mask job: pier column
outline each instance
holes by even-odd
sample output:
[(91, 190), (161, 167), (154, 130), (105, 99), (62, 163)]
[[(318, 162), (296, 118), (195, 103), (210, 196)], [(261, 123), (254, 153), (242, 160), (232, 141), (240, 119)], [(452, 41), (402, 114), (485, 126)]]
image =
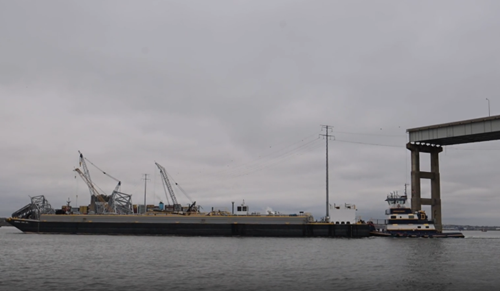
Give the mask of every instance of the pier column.
[(420, 172), (420, 152), (418, 148), (413, 148), (415, 149), (411, 149), (411, 202), (412, 213), (421, 209), (421, 195)]
[[(412, 191), (411, 204), (412, 211), (416, 211), (421, 210), (422, 205), (431, 205), (431, 216), (437, 230), (442, 231), (441, 201), (440, 196), (440, 184), (439, 161), (439, 154), (442, 150), (442, 147), (438, 146), (430, 146), (424, 145), (407, 143), (407, 149), (411, 151), (411, 187)], [(420, 171), (420, 152), (430, 153), (431, 170), (430, 172)], [(421, 198), (421, 179), (431, 179), (431, 198)]]
[(431, 194), (432, 204), (431, 202), (432, 219), (434, 220), (435, 226), (437, 230), (442, 231), (442, 221), (441, 208), (440, 187), (440, 183), (439, 160), (439, 154), (442, 150), (442, 148), (438, 151), (434, 151), (430, 153), (431, 157), (431, 173), (433, 174), (433, 178), (431, 180)]

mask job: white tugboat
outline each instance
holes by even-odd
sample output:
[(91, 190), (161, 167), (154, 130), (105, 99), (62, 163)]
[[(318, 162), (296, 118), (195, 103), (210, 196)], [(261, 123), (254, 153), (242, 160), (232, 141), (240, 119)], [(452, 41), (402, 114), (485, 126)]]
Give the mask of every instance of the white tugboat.
[(387, 217), (386, 229), (381, 231), (376, 229), (374, 224), (371, 222), (367, 222), (371, 227), (371, 235), (376, 236), (409, 237), (439, 238), (448, 237), (464, 238), (463, 234), (458, 232), (452, 233), (443, 233), (437, 230), (436, 229), (433, 221), (429, 220), (427, 215), (423, 210), (419, 210), (413, 213), (407, 202), (407, 194), (400, 196), (396, 191), (388, 195), (386, 200), (389, 206), (385, 213)]

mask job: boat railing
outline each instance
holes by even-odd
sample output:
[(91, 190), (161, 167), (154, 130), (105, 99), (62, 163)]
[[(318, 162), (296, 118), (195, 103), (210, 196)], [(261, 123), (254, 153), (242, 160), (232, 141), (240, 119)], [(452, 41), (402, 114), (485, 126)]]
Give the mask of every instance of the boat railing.
[(376, 225), (386, 225), (388, 221), (387, 219), (371, 219), (370, 221), (374, 223)]

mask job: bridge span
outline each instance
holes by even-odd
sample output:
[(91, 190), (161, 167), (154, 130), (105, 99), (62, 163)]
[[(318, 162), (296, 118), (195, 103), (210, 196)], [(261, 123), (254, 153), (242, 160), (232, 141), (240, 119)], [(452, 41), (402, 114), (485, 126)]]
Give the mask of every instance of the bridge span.
[[(442, 231), (441, 195), (440, 190), (439, 153), (442, 152), (443, 146), (496, 140), (500, 140), (500, 115), (486, 117), (434, 125), (408, 129), (409, 137), (409, 141), (406, 146), (411, 152), (411, 201), (412, 211), (420, 210), (423, 205), (431, 205), (431, 215), (437, 230)], [(431, 198), (421, 198), (421, 179), (431, 179)], [(420, 170), (420, 153), (426, 153), (430, 154), (430, 172)]]

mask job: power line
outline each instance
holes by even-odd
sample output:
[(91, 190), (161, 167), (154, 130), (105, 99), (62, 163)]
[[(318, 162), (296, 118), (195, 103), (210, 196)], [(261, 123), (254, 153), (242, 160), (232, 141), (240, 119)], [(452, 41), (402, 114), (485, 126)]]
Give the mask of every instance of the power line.
[(332, 133), (338, 133), (352, 135), (363, 135), (376, 136), (393, 137), (406, 138), (406, 134), (397, 135), (374, 133), (362, 133), (350, 132), (336, 131), (332, 131)]
[(390, 145), (382, 144), (371, 143), (359, 142), (343, 140), (335, 139), (332, 141), (336, 142), (349, 143), (356, 144), (367, 145), (378, 146), (393, 147), (398, 148), (405, 147), (405, 145), (403, 146)]
[[(307, 149), (310, 145), (318, 141), (318, 139), (316, 139), (305, 144), (285, 152), (275, 156), (269, 159), (264, 161), (258, 161), (261, 162), (265, 163), (267, 162), (285, 157), (287, 157), (294, 154), (294, 153), (302, 151), (303, 149)], [(245, 170), (250, 170), (250, 169), (258, 167), (262, 165), (256, 164), (251, 166), (250, 166)]]
[(237, 174), (228, 178), (233, 178), (243, 176), (269, 168), (282, 162), (286, 160), (287, 160), (287, 158), (298, 154), (319, 144), (320, 143), (314, 143), (305, 147), (298, 151), (288, 153), (288, 154), (273, 162), (266, 164), (263, 165), (259, 167), (254, 167), (253, 169), (249, 169), (248, 171)]
[[(299, 150), (305, 146), (318, 140), (317, 139), (310, 141), (305, 144), (299, 146), (284, 152), (283, 151), (295, 145), (303, 142), (309, 138), (315, 135), (312, 135), (291, 144), (279, 150), (273, 152), (266, 155), (261, 156), (257, 159), (243, 164), (234, 166), (226, 169), (224, 169), (216, 173), (221, 173), (225, 171), (231, 171), (233, 174), (235, 170), (240, 169), (244, 167), (248, 170), (253, 168), (260, 167), (262, 163), (267, 163), (271, 159), (279, 158), (297, 150)], [(272, 157), (269, 159), (266, 158)]]
[[(257, 161), (246, 163), (248, 164), (255, 163), (243, 171), (239, 173), (229, 176), (229, 178), (233, 178), (242, 176), (246, 175), (266, 169), (280, 163), (284, 161), (288, 158), (306, 150), (310, 149), (320, 144), (318, 138), (305, 144), (284, 153), (278, 155), (268, 160), (262, 161), (263, 156)], [(401, 146), (382, 144), (373, 143), (359, 142), (345, 140), (333, 139), (332, 141), (336, 142), (356, 144), (364, 145), (377, 146), (389, 147), (398, 148), (405, 148), (405, 146)], [(242, 168), (239, 165), (238, 168)]]
[(315, 146), (319, 145), (319, 139), (317, 139), (305, 145), (292, 151), (288, 152), (280, 157), (280, 159), (274, 161), (274, 163), (271, 162), (260, 167), (255, 167), (245, 172), (235, 174), (234, 176), (230, 176), (229, 178), (233, 178), (242, 176), (246, 175), (266, 169), (282, 162), (286, 160), (290, 157), (298, 154), (314, 147)]
[[(305, 141), (309, 138), (315, 135), (310, 135), (279, 150), (265, 155), (261, 156), (257, 159), (246, 163), (223, 169), (215, 173), (221, 173), (231, 171), (230, 177), (237, 177), (260, 170), (266, 168), (271, 165), (278, 164), (276, 163), (272, 163), (273, 160), (279, 159), (278, 163), (282, 161), (282, 158), (294, 155), (295, 152), (305, 150), (309, 148), (309, 145), (318, 141), (317, 139), (308, 142), (300, 146), (284, 152), (283, 151), (295, 145)], [(344, 140), (339, 140), (337, 139), (333, 141), (346, 143), (350, 143), (357, 144), (378, 146), (395, 147), (399, 148), (405, 146), (400, 146), (380, 144), (373, 143), (359, 142)], [(340, 133), (358, 135), (386, 136), (399, 137), (403, 137), (401, 136), (378, 134), (358, 133), (334, 131)], [(239, 174), (234, 171), (238, 172), (238, 170), (241, 170)]]

